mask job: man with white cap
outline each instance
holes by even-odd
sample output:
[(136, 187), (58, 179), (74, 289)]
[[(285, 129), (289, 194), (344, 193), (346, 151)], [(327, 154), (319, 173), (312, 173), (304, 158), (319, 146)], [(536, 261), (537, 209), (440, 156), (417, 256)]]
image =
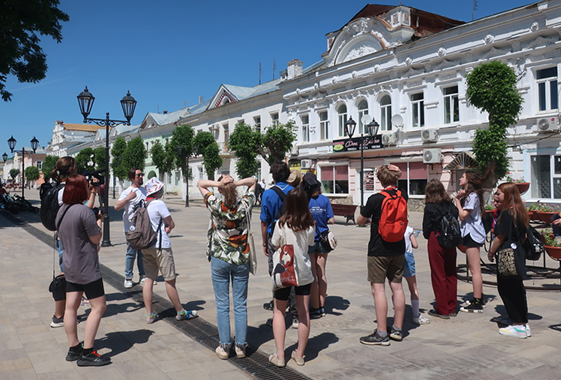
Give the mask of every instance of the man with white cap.
[(197, 317), (197, 310), (185, 310), (180, 301), (176, 286), (176, 275), (173, 254), (169, 237), (169, 233), (176, 226), (165, 203), (160, 199), (163, 195), (164, 190), (163, 183), (153, 176), (146, 184), (145, 187), (147, 196), (146, 200), (148, 213), (153, 230), (157, 232), (157, 240), (155, 245), (146, 249), (142, 250), (144, 267), (146, 278), (143, 288), (143, 297), (148, 316), (146, 321), (150, 324), (157, 320), (158, 316), (152, 309), (153, 289), (154, 282), (160, 270), (165, 281), (166, 291), (169, 298), (177, 312), (176, 319), (179, 320), (192, 319)]

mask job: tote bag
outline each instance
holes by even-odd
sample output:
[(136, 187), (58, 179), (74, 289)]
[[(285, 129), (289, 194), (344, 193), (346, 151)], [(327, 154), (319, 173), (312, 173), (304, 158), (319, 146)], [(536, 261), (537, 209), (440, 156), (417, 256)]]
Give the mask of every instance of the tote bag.
[(294, 249), (293, 244), (286, 244), (281, 246), (278, 250), (276, 250), (273, 256), (273, 270), (272, 274), (273, 290), (275, 290), (292, 286), (299, 286), (297, 272), (297, 266), (295, 262)]

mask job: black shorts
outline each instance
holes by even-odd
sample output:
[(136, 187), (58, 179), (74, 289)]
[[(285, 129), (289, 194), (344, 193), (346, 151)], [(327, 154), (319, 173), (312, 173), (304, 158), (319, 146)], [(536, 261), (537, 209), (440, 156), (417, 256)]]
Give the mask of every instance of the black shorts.
[[(291, 290), (292, 287), (288, 287), (286, 288), (282, 288), (274, 291), (274, 298), (278, 300), (285, 301), (287, 301), (289, 298)], [(310, 295), (311, 291), (311, 284), (295, 287), (295, 293), (298, 297), (298, 295), (303, 296)]]
[(66, 292), (84, 292), (87, 298), (91, 300), (105, 295), (103, 282), (102, 278), (87, 284), (80, 284), (72, 283), (67, 281)]
[(469, 233), (468, 235), (464, 236), (462, 240), (462, 245), (463, 245), (468, 248), (481, 248), (483, 245), (483, 243), (478, 243), (473, 240), (470, 235)]
[(49, 287), (49, 290), (52, 294), (53, 298), (55, 301), (59, 301), (66, 300), (66, 289), (67, 283), (65, 279), (64, 275), (58, 275), (51, 283)]

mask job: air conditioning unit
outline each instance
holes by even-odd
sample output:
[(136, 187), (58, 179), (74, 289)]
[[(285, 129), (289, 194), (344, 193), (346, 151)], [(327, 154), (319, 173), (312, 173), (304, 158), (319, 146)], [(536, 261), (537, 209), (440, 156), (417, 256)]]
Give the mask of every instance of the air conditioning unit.
[(312, 160), (306, 159), (308, 160), (301, 160), (301, 169), (310, 169), (312, 166)]
[(441, 151), (441, 148), (434, 148), (430, 149), (424, 149), (423, 152), (423, 163), (428, 164), (442, 163)]
[(425, 129), (421, 131), (422, 142), (434, 142), (438, 141), (439, 135), (438, 131), (435, 129)]
[(537, 120), (537, 128), (538, 132), (546, 132), (550, 131), (557, 132), (559, 131), (559, 117), (552, 116), (552, 117), (545, 118), (541, 118)]
[(382, 135), (382, 142), (384, 146), (393, 146), (397, 145), (398, 141), (398, 137), (397, 134), (393, 133), (389, 134), (386, 134)]

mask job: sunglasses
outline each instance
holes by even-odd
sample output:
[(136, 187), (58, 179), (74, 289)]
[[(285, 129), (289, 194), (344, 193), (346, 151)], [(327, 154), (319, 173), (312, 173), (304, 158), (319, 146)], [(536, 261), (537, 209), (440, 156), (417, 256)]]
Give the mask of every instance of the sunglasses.
[(144, 176), (144, 173), (138, 173), (137, 172), (136, 177), (139, 177)]

